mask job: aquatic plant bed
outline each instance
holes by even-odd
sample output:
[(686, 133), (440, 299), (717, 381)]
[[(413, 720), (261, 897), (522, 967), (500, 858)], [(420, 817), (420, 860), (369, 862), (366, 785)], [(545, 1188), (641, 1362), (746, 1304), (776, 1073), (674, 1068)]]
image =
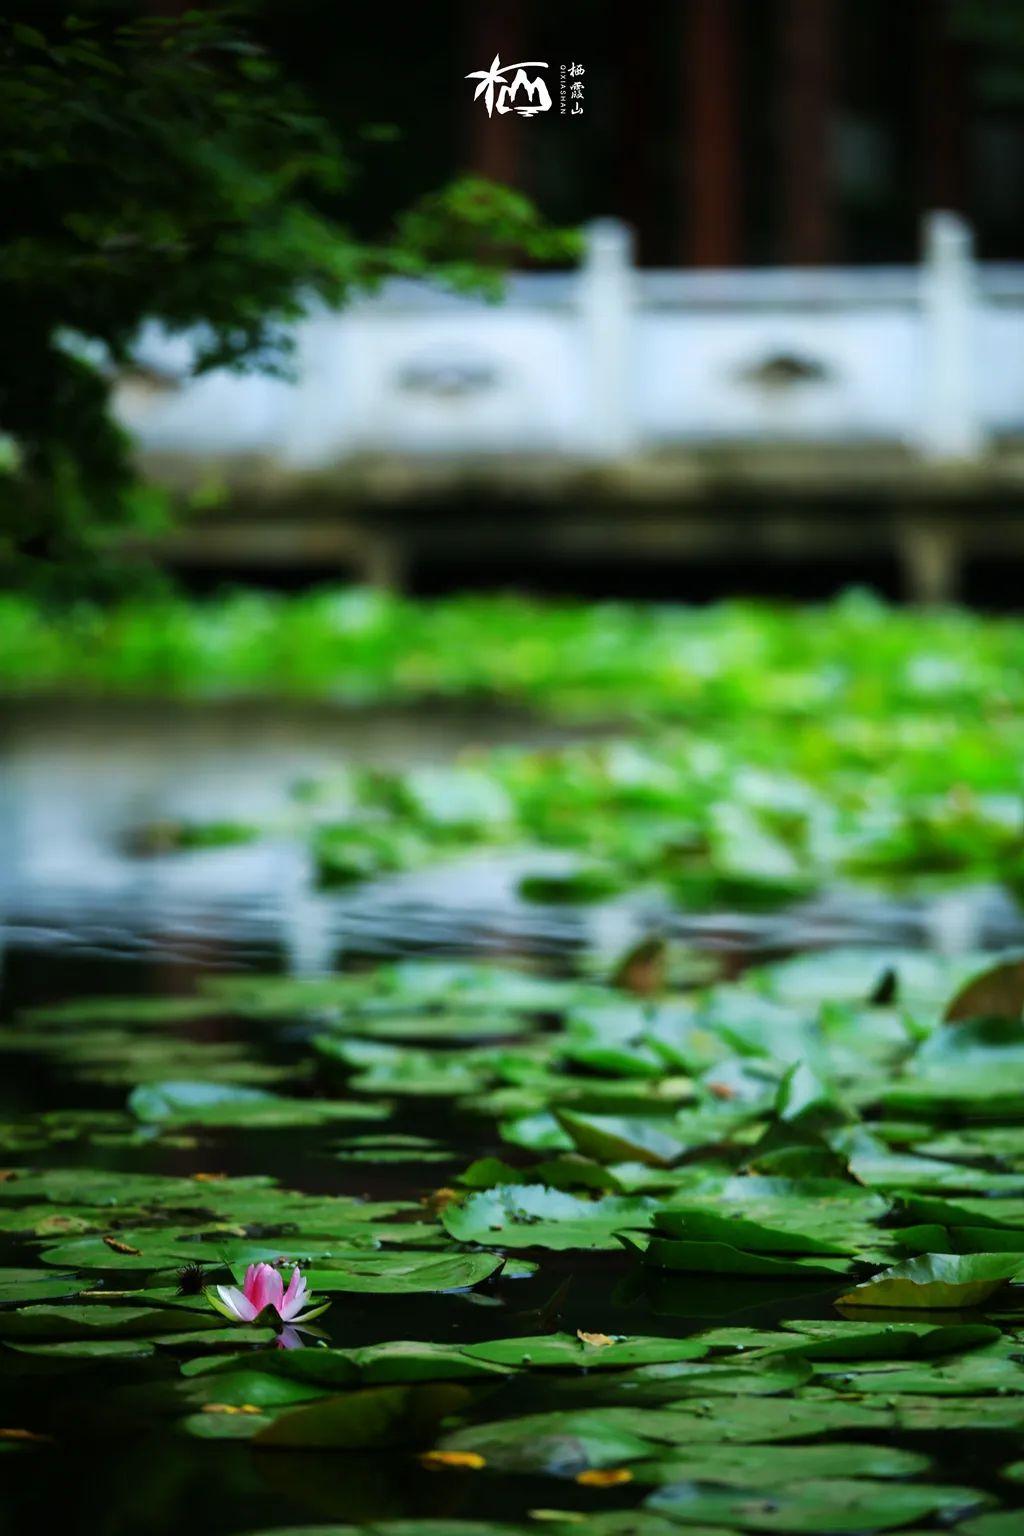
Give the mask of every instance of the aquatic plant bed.
[(593, 739), (537, 749), (467, 750), (446, 766), (419, 761), (405, 771), (362, 768), (341, 743), (337, 773), (301, 786), (273, 823), (254, 825), (243, 817), (137, 828), (137, 847), (157, 853), (295, 834), (307, 839), (319, 883), (337, 886), (450, 859), (474, 849), (556, 850), (563, 862), (526, 871), (521, 894), (538, 903), (596, 901), (647, 887), (688, 911), (765, 910), (845, 884), (929, 893), (970, 883), (1000, 886), (1015, 901), (1024, 887), (1024, 624), (953, 611), (926, 615), (887, 608), (861, 593), (819, 609), (734, 603), (705, 608), (530, 603), (516, 598), (467, 598), (421, 604), (359, 590), (281, 599), (245, 592), (200, 605), (174, 600), (48, 613), (12, 595), (0, 599), (0, 689), (32, 695), (205, 698), (214, 711), (228, 698), (270, 696), (329, 700), (363, 740), (364, 706), (419, 708), (428, 724), (439, 699), (477, 713), (461, 740), (488, 742), (488, 702), (551, 730), (595, 728)]
[(48, 609), (17, 593), (0, 593), (0, 691), (10, 694), (215, 699), (236, 696), (311, 698), (354, 704), (490, 698), (570, 717), (694, 721), (776, 713), (792, 719), (816, 719), (836, 713), (878, 718), (897, 708), (915, 714), (955, 710), (963, 721), (1000, 718), (1024, 700), (1024, 626), (1019, 619), (983, 617), (958, 608), (931, 612), (889, 607), (864, 591), (819, 607), (736, 600), (705, 606), (540, 601), (514, 596), (467, 596), (422, 602), (364, 589), (327, 589), (288, 597), (242, 590), (202, 602), (176, 598), (138, 598), (103, 607), (83, 602)]
[(9, 1512), (21, 1529), (74, 1492), (77, 1529), (368, 1532), (389, 1536), (484, 1536), (543, 1531), (649, 1536), (950, 1530), (969, 1536), (1009, 1536), (1024, 1523), (1024, 961), (849, 949), (794, 958), (723, 980), (708, 960), (646, 943), (612, 968), (592, 962), (567, 975), (457, 960), (406, 961), (309, 979), (243, 974), (205, 978), (193, 995), (80, 999), (26, 1012), (0, 1031), (8, 1103), (52, 1101), (43, 1113), (6, 1111), (0, 1125), (0, 1450)]

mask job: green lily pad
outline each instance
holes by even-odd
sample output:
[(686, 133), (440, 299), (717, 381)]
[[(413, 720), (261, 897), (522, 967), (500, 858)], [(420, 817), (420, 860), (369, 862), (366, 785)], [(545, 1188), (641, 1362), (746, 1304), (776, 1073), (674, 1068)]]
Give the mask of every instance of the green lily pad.
[(984, 1323), (940, 1324), (925, 1322), (905, 1322), (814, 1321), (790, 1320), (783, 1323), (785, 1331), (798, 1336), (800, 1350), (807, 1359), (833, 1361), (932, 1358), (979, 1348), (999, 1340), (1002, 1334), (996, 1326)]
[(468, 1452), (482, 1456), (492, 1471), (542, 1473), (570, 1478), (587, 1469), (613, 1466), (651, 1456), (654, 1442), (644, 1437), (641, 1425), (632, 1430), (598, 1410), (542, 1415), (476, 1426), (447, 1435), (438, 1444), (442, 1451)]
[(463, 1353), (475, 1359), (516, 1367), (570, 1369), (619, 1369), (653, 1363), (700, 1359), (707, 1352), (705, 1344), (693, 1339), (611, 1338), (601, 1334), (585, 1335), (552, 1334), (547, 1336), (506, 1339), (464, 1346)]
[(27, 1344), (11, 1341), (7, 1347), (23, 1355), (64, 1360), (83, 1360), (117, 1358), (142, 1358), (154, 1353), (154, 1345), (149, 1339), (132, 1337), (109, 1339), (80, 1339), (42, 1344)]
[(931, 1254), (896, 1265), (839, 1297), (839, 1305), (851, 1307), (954, 1309), (981, 1305), (1024, 1269), (1024, 1255), (983, 1253), (979, 1254)]
[(283, 1412), (268, 1425), (259, 1428), (253, 1442), (260, 1447), (357, 1450), (380, 1447), (425, 1444), (439, 1421), (463, 1407), (469, 1398), (464, 1388), (453, 1384), (410, 1386), (380, 1386), (328, 1398)]
[(1020, 1509), (1015, 1510), (995, 1511), (971, 1518), (959, 1526), (958, 1530), (966, 1536), (1015, 1536), (1020, 1527)]
[(744, 1530), (804, 1533), (855, 1533), (893, 1530), (936, 1516), (951, 1520), (978, 1510), (988, 1501), (985, 1495), (966, 1488), (862, 1479), (830, 1478), (822, 1481), (802, 1480), (783, 1488), (765, 1489), (753, 1484), (743, 1489), (725, 1489), (689, 1482), (657, 1490), (647, 1500), (649, 1508), (668, 1512), (683, 1525), (704, 1524), (736, 1527)]
[(641, 1249), (644, 1264), (654, 1268), (694, 1274), (732, 1274), (771, 1279), (806, 1278), (820, 1278), (834, 1281), (850, 1271), (846, 1260), (820, 1258), (778, 1257), (763, 1253), (744, 1251), (722, 1242), (662, 1238), (655, 1236)]
[[(551, 1439), (582, 1436), (605, 1447), (609, 1465), (627, 1454), (652, 1457), (654, 1450), (627, 1452), (626, 1446), (639, 1440), (651, 1447), (732, 1444), (747, 1446), (818, 1439), (835, 1433), (858, 1432), (884, 1436), (895, 1426), (895, 1416), (890, 1408), (828, 1398), (805, 1400), (797, 1397), (727, 1395), (719, 1397), (689, 1397), (669, 1406), (599, 1407), (535, 1413), (490, 1424), (465, 1426), (452, 1432), (441, 1441), (441, 1448), (477, 1452), (496, 1465), (535, 1467), (533, 1446)], [(599, 1378), (598, 1390), (606, 1390)]]
[(839, 1256), (848, 1255), (853, 1249), (853, 1244), (842, 1245), (824, 1240), (812, 1233), (799, 1231), (798, 1224), (775, 1227), (745, 1219), (740, 1210), (732, 1211), (727, 1207), (718, 1212), (704, 1208), (683, 1206), (659, 1210), (654, 1217), (654, 1228), (658, 1235), (687, 1241), (724, 1243), (749, 1253)]
[(0, 1270), (0, 1306), (28, 1302), (40, 1302), (74, 1294), (82, 1289), (82, 1282), (76, 1277), (54, 1276), (51, 1271), (43, 1269), (27, 1269), (8, 1268)]
[(165, 1309), (140, 1306), (120, 1306), (95, 1303), (75, 1306), (31, 1305), (14, 1311), (0, 1312), (0, 1338), (13, 1340), (36, 1339), (63, 1341), (101, 1337), (152, 1336), (162, 1333), (180, 1332), (187, 1320), (194, 1329), (215, 1325), (216, 1319), (203, 1313), (184, 1314), (182, 1309)]
[(656, 1167), (670, 1167), (686, 1151), (686, 1143), (657, 1124), (636, 1119), (611, 1116), (589, 1115), (562, 1109), (556, 1116), (558, 1122), (566, 1131), (579, 1151), (591, 1157), (608, 1162), (633, 1161)]
[(435, 1254), (431, 1253), (399, 1252), (350, 1257), (346, 1262), (311, 1269), (307, 1277), (312, 1292), (357, 1292), (367, 1294), (408, 1294), (466, 1289), (473, 1287), (503, 1268), (503, 1260), (499, 1255), (481, 1252)]
[(621, 1227), (646, 1225), (655, 1203), (643, 1197), (610, 1197), (588, 1200), (540, 1185), (505, 1185), (469, 1195), (462, 1203), (448, 1205), (441, 1215), (445, 1228), (456, 1240), (506, 1247), (543, 1247), (560, 1250), (616, 1247), (615, 1231)]
[(174, 1125), (231, 1126), (250, 1128), (270, 1128), (318, 1125), (338, 1120), (381, 1119), (385, 1113), (380, 1106), (364, 1103), (292, 1098), (230, 1083), (217, 1084), (201, 1081), (167, 1081), (151, 1083), (135, 1089), (129, 1097), (128, 1107), (138, 1120), (148, 1124)]
[(735, 1486), (786, 1489), (790, 1484), (826, 1478), (856, 1479), (901, 1478), (915, 1476), (928, 1470), (930, 1463), (928, 1456), (890, 1446), (837, 1442), (828, 1444), (759, 1446), (705, 1445), (692, 1455), (677, 1451), (631, 1468), (637, 1482), (658, 1484), (699, 1483), (730, 1484)]

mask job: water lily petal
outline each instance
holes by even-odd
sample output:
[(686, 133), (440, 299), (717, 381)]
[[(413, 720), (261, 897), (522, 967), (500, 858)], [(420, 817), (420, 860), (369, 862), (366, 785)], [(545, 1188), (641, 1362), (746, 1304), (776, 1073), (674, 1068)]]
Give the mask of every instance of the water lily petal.
[(283, 1282), (280, 1273), (271, 1265), (264, 1263), (249, 1266), (245, 1279), (244, 1293), (254, 1307), (256, 1316), (268, 1306), (280, 1313), (283, 1294)]
[[(302, 1324), (317, 1318), (329, 1308), (331, 1304), (330, 1300), (326, 1300), (317, 1303), (307, 1308), (308, 1309), (288, 1320), (293, 1323)], [(306, 1301), (311, 1300), (307, 1296)]]
[(251, 1322), (257, 1314), (257, 1310), (249, 1299), (237, 1287), (217, 1285), (216, 1290), (218, 1295), (225, 1308), (238, 1320), (244, 1322)]
[(300, 1311), (306, 1299), (307, 1289), (307, 1283), (297, 1266), (293, 1270), (289, 1284), (283, 1295), (279, 1308), (280, 1315), (286, 1321), (294, 1318)]

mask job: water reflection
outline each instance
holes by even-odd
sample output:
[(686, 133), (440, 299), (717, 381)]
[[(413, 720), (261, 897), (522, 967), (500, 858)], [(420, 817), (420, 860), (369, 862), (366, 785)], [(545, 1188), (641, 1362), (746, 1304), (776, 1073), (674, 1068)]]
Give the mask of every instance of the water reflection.
[[(574, 733), (509, 713), (434, 708), (345, 711), (310, 705), (57, 704), (27, 703), (8, 709), (2, 746), (4, 770), (0, 800), (0, 895), (8, 945), (122, 958), (154, 955), (211, 968), (252, 964), (272, 952), (278, 966), (301, 975), (330, 970), (344, 951), (388, 955), (425, 949), (550, 954), (584, 945), (613, 953), (654, 925), (736, 956), (846, 942), (923, 944), (946, 952), (1022, 941), (1017, 909), (995, 889), (977, 888), (922, 904), (840, 889), (779, 915), (674, 914), (650, 894), (583, 910), (522, 903), (515, 889), (522, 872), (560, 866), (558, 854), (479, 854), (444, 867), (388, 878), (349, 891), (316, 891), (303, 840), (287, 834), (293, 784), (352, 763), (392, 767), (450, 760), (465, 748), (514, 743), (533, 746), (568, 740)], [(143, 855), (134, 833), (155, 823), (219, 819), (261, 822), (280, 830), (254, 845)]]

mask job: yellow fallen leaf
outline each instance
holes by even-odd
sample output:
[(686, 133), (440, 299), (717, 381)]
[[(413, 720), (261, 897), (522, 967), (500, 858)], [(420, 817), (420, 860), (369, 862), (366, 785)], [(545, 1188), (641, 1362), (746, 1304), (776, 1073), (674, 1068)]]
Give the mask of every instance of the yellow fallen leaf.
[(203, 1413), (236, 1415), (244, 1410), (233, 1404), (211, 1402), (203, 1405), (202, 1409)]
[(458, 1191), (449, 1187), (441, 1187), (423, 1197), (420, 1202), (429, 1210), (435, 1214), (439, 1213), (449, 1205), (459, 1199), (460, 1195)]
[(484, 1456), (474, 1452), (446, 1451), (429, 1451), (421, 1454), (419, 1459), (423, 1465), (429, 1468), (458, 1468), (474, 1470), (484, 1467), (486, 1463)]
[(633, 1474), (628, 1468), (611, 1468), (607, 1469), (589, 1469), (578, 1474), (575, 1479), (577, 1483), (584, 1486), (599, 1487), (613, 1487), (628, 1483), (633, 1480)]
[(0, 1441), (41, 1443), (49, 1441), (51, 1437), (23, 1428), (0, 1428)]
[(586, 1345), (597, 1348), (603, 1348), (616, 1342), (615, 1338), (606, 1334), (597, 1332), (588, 1332), (577, 1330), (577, 1338)]
[(228, 1176), (223, 1172), (212, 1172), (198, 1171), (191, 1176), (194, 1181), (199, 1182), (216, 1182), (225, 1180)]

